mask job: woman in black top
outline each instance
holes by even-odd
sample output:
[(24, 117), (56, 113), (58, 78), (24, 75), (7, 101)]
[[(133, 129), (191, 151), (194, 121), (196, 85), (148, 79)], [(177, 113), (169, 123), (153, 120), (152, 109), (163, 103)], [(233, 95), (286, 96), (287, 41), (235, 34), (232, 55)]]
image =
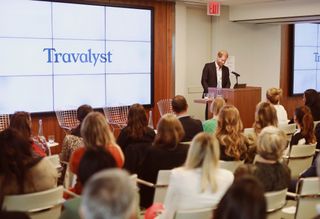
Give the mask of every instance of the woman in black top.
[(313, 118), (314, 121), (316, 121), (320, 120), (320, 97), (317, 91), (313, 89), (308, 89), (304, 92), (303, 99), (306, 107), (307, 106), (310, 108)]
[(311, 144), (316, 142), (316, 138), (314, 132), (314, 127), (313, 118), (310, 110), (309, 107), (305, 106), (301, 106), (301, 107), (296, 108), (294, 118), (295, 123), (297, 124), (298, 128), (297, 132), (293, 135), (291, 140), (290, 142), (290, 146), (300, 144)]
[(134, 104), (130, 107), (128, 115), (128, 125), (124, 128), (121, 131), (119, 135), (117, 141), (117, 143), (121, 148), (124, 154), (128, 145), (136, 143), (151, 142), (154, 140), (155, 134), (154, 130), (148, 127), (148, 122), (147, 118), (146, 113), (142, 105), (138, 104)]

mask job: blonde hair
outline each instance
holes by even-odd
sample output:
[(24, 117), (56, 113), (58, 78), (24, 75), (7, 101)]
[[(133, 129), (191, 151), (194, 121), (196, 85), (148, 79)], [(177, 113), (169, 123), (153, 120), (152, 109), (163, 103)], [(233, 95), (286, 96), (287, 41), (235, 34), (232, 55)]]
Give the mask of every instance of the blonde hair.
[(226, 155), (233, 157), (237, 160), (240, 160), (241, 156), (247, 151), (246, 143), (247, 139), (242, 133), (243, 127), (239, 112), (237, 108), (231, 105), (225, 105), (221, 110), (219, 114), (218, 120), (218, 124), (216, 134), (218, 140), (220, 144), (225, 146), (225, 151)]
[(272, 104), (267, 102), (260, 102), (256, 107), (255, 117), (255, 121), (253, 125), (254, 130), (256, 134), (259, 134), (262, 129), (267, 126), (273, 126), (277, 127), (278, 125), (278, 120), (276, 110)]
[(81, 128), (81, 136), (83, 137), (84, 143), (87, 148), (102, 147), (104, 147), (111, 144), (115, 144), (115, 140), (113, 134), (110, 130), (110, 128), (105, 118), (101, 113), (97, 112), (92, 112), (87, 115), (83, 121)]
[(218, 98), (217, 96), (211, 104), (210, 107), (210, 111), (216, 116), (218, 115), (221, 109), (225, 104), (225, 102), (224, 98), (218, 96)]
[(268, 89), (266, 93), (266, 97), (268, 101), (275, 105), (279, 103), (280, 99), (280, 98), (282, 95), (282, 89), (278, 88), (272, 88)]
[(214, 135), (211, 135), (207, 133), (198, 133), (193, 139), (190, 146), (186, 160), (185, 167), (187, 169), (191, 169), (200, 168), (202, 169), (201, 184), (201, 192), (204, 192), (209, 186), (213, 192), (217, 192), (217, 183), (215, 178), (216, 171), (219, 165), (219, 155), (220, 157), (219, 143)]
[(228, 52), (224, 50), (220, 50), (219, 52), (218, 50), (217, 57), (221, 58), (222, 56), (226, 56), (227, 59), (228, 57)]
[(283, 152), (285, 149), (287, 145), (287, 140), (285, 132), (276, 127), (272, 126), (268, 126), (263, 129), (262, 130), (258, 137), (257, 144), (257, 153), (263, 158), (269, 160), (277, 161), (278, 160), (282, 157)]
[(155, 145), (158, 145), (170, 148), (175, 148), (180, 142), (184, 136), (185, 133), (181, 123), (175, 115), (171, 114), (164, 114), (166, 115), (162, 116), (158, 124), (157, 129), (157, 133), (154, 142)]

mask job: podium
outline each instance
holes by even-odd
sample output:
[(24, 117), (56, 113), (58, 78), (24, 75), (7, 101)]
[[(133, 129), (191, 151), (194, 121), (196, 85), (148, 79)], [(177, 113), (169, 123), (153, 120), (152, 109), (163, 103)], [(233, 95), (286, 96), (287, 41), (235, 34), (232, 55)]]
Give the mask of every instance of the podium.
[[(213, 96), (221, 95), (225, 100), (226, 104), (230, 104), (235, 106), (239, 111), (244, 127), (245, 128), (253, 127), (252, 126), (254, 121), (255, 111), (256, 106), (261, 100), (261, 87), (247, 87), (245, 88), (238, 88), (234, 89), (230, 88), (219, 88), (221, 89), (213, 88), (209, 88), (209, 93)], [(213, 101), (211, 99), (205, 100), (207, 99), (197, 99), (193, 101), (196, 103), (209, 104)]]

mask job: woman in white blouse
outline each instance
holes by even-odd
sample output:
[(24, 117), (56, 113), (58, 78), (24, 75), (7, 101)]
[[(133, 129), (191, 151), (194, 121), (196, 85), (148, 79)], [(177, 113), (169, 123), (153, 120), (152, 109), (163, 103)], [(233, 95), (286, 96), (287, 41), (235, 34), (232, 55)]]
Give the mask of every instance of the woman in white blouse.
[(170, 179), (169, 185), (164, 204), (165, 209), (160, 218), (170, 219), (174, 217), (175, 212), (178, 210), (197, 209), (202, 208), (215, 207), (219, 202), (222, 197), (233, 181), (234, 177), (230, 171), (219, 168), (219, 143), (215, 137), (206, 133), (200, 133), (194, 137), (189, 150), (188, 153), (185, 165), (179, 168), (173, 169)]
[(267, 90), (266, 95), (267, 101), (271, 103), (275, 108), (277, 113), (278, 121), (279, 124), (288, 124), (289, 120), (288, 119), (287, 113), (285, 109), (280, 103), (280, 98), (282, 94), (282, 89), (278, 88), (271, 88)]

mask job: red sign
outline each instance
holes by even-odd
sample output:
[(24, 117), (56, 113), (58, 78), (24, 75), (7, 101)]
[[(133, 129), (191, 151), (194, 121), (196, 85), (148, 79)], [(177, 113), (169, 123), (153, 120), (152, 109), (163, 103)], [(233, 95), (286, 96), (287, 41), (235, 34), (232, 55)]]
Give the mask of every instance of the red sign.
[(209, 15), (216, 16), (220, 16), (220, 2), (212, 1), (208, 1), (207, 8), (207, 14)]

